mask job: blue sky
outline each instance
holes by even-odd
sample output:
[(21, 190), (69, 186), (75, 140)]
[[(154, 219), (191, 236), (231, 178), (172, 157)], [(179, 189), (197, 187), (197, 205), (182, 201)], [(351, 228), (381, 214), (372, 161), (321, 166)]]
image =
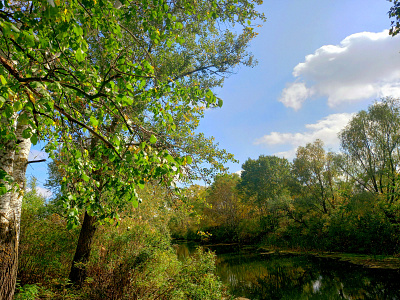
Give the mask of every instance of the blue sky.
[(313, 141), (317, 138), (324, 140), (327, 149), (338, 150), (337, 132), (345, 125), (353, 113), (365, 108), (381, 96), (396, 95), (400, 96), (399, 87), (395, 84), (400, 82), (400, 37), (391, 38), (384, 30), (390, 28), (390, 21), (387, 14), (391, 3), (383, 0), (334, 0), (288, 0), (284, 1), (266, 1), (261, 7), (267, 18), (257, 37), (252, 43), (250, 49), (260, 63), (254, 68), (242, 68), (234, 75), (227, 79), (223, 88), (217, 91), (218, 95), (224, 99), (224, 106), (220, 109), (208, 111), (200, 126), (200, 130), (210, 136), (214, 136), (221, 146), (234, 154), (240, 164), (229, 164), (231, 172), (239, 171), (243, 163), (249, 158), (256, 158), (260, 155), (277, 155), (293, 159), (297, 147)]
[[(337, 134), (351, 117), (351, 114), (366, 108), (381, 96), (400, 96), (400, 37), (391, 38), (386, 31), (391, 24), (387, 13), (392, 3), (384, 0), (283, 0), (267, 0), (259, 9), (265, 13), (267, 20), (258, 30), (259, 34), (251, 44), (249, 49), (260, 63), (254, 68), (240, 67), (235, 74), (227, 79), (223, 88), (216, 90), (218, 96), (224, 100), (223, 108), (208, 110), (198, 129), (208, 136), (214, 136), (221, 147), (234, 154), (239, 164), (228, 163), (231, 172), (239, 171), (243, 163), (249, 158), (256, 158), (260, 155), (277, 155), (293, 159), (296, 148), (319, 138), (325, 141), (327, 149), (338, 150)], [(27, 176), (35, 175), (42, 186), (47, 176), (47, 166), (42, 163), (28, 165)], [(41, 158), (42, 154), (36, 152), (37, 158)], [(35, 146), (34, 150), (40, 150), (40, 146)]]

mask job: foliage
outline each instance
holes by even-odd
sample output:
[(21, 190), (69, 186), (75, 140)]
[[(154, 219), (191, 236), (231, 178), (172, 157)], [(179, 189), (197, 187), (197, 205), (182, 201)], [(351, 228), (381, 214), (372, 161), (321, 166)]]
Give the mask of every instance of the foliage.
[(338, 200), (337, 193), (336, 183), (338, 180), (338, 171), (334, 161), (334, 155), (331, 153), (326, 153), (323, 147), (323, 143), (321, 140), (317, 140), (313, 143), (309, 143), (304, 147), (298, 147), (296, 157), (293, 162), (293, 171), (301, 187), (303, 187), (300, 192), (303, 197), (307, 197), (310, 204), (314, 206), (314, 209), (320, 210), (321, 213), (326, 214), (336, 206)]
[[(223, 83), (214, 76), (225, 73), (238, 64), (253, 65), (251, 55), (245, 50), (249, 41), (255, 36), (251, 20), (265, 18), (254, 9), (259, 2), (243, 0), (229, 4), (225, 1), (187, 1), (177, 3), (160, 0), (155, 2), (107, 1), (68, 1), (1, 2), (2, 50), (1, 97), (2, 113), (14, 123), (13, 112), (19, 112), (18, 121), (28, 125), (23, 138), (30, 138), (35, 145), (40, 138), (47, 141), (46, 149), (52, 158), (57, 154), (63, 170), (63, 190), (71, 224), (79, 223), (79, 210), (83, 207), (101, 219), (113, 219), (116, 211), (127, 200), (137, 201), (134, 188), (142, 187), (145, 180), (156, 179), (171, 183), (178, 174), (185, 174), (183, 166), (189, 165), (193, 159), (186, 155), (194, 150), (183, 140), (195, 130), (205, 108), (223, 105), (214, 95), (209, 88)], [(101, 195), (93, 196), (94, 191), (112, 189), (121, 201), (108, 206)], [(229, 158), (226, 153), (217, 149), (212, 144), (210, 151), (214, 153), (206, 157), (198, 151), (197, 160), (203, 159), (214, 165), (222, 166), (213, 157), (220, 154)], [(243, 25), (241, 33), (236, 35), (228, 30), (220, 32), (218, 22), (222, 22), (227, 26), (237, 23)], [(13, 131), (1, 131), (7, 139), (13, 139)], [(199, 134), (196, 138), (202, 143), (210, 143)]]
[(31, 285), (27, 284), (22, 287), (19, 287), (18, 292), (15, 298), (17, 300), (36, 300), (39, 293), (40, 287), (36, 286), (38, 285), (33, 284)]
[(385, 199), (387, 209), (386, 214), (394, 223), (399, 222), (399, 216), (389, 208), (395, 206), (399, 203), (399, 180), (398, 171), (400, 164), (400, 104), (398, 99), (390, 98), (384, 98), (381, 102), (377, 102), (369, 107), (367, 111), (361, 111), (353, 118), (345, 129), (340, 134), (342, 146), (345, 155), (343, 159), (341, 167), (343, 171), (351, 177), (355, 183), (362, 190), (366, 190), (375, 195), (379, 195), (379, 199)]
[(388, 13), (390, 18), (395, 18), (395, 20), (392, 20), (391, 25), (392, 26), (389, 32), (389, 34), (393, 36), (397, 35), (400, 31), (400, 2), (397, 0), (390, 0), (388, 1), (393, 2), (393, 6), (390, 9)]
[[(14, 166), (15, 151), (28, 154), (31, 143), (36, 144), (41, 140), (47, 142), (45, 147), (61, 174), (61, 199), (67, 212), (68, 228), (78, 227), (83, 213), (90, 221), (93, 235), (98, 224), (117, 221), (129, 202), (137, 206), (140, 201), (136, 188), (143, 188), (147, 181), (158, 181), (167, 186), (174, 186), (177, 180), (193, 179), (200, 175), (211, 175), (216, 169), (223, 169), (223, 162), (234, 158), (201, 134), (193, 134), (205, 109), (222, 106), (222, 99), (216, 98), (211, 89), (222, 85), (224, 77), (238, 65), (254, 66), (253, 56), (245, 50), (250, 40), (256, 36), (254, 29), (257, 21), (266, 19), (254, 9), (262, 2), (257, 0), (170, 1), (166, 0), (148, 1), (113, 0), (87, 1), (7, 1), (0, 1), (0, 103), (0, 141), (2, 145), (0, 156), (0, 193), (2, 205), (8, 213), (20, 221), (20, 192), (9, 183), (14, 181), (22, 186), (26, 166), (24, 162)], [(203, 162), (209, 163), (214, 170), (200, 168)], [(87, 238), (86, 248), (89, 256), (91, 238)], [(195, 173), (194, 157), (201, 172)], [(240, 30), (230, 30), (234, 24), (240, 25)], [(13, 296), (12, 282), (11, 289), (3, 292)], [(16, 206), (11, 199), (18, 199)]]
[(371, 254), (395, 254), (400, 252), (399, 225), (399, 185), (398, 174), (400, 158), (400, 114), (399, 99), (385, 98), (369, 107), (368, 111), (362, 111), (354, 116), (340, 134), (343, 152), (339, 154), (326, 152), (320, 140), (298, 147), (293, 164), (284, 159), (272, 156), (261, 156), (257, 159), (248, 159), (243, 165), (243, 171), (240, 178), (233, 175), (218, 176), (207, 190), (206, 205), (200, 206), (196, 213), (202, 219), (195, 230), (213, 234), (208, 241), (217, 242), (234, 241), (256, 243), (261, 242), (273, 247), (312, 249)]
[(290, 165), (288, 160), (274, 156), (265, 156), (261, 155), (257, 160), (249, 159), (242, 165), (243, 170), (241, 174), (241, 182), (239, 187), (250, 201), (253, 198), (256, 205), (260, 207), (268, 206), (270, 202), (277, 200), (286, 194), (287, 194), (287, 189), (290, 178)]
[(203, 218), (202, 214), (204, 207), (208, 205), (206, 201), (206, 189), (204, 186), (196, 185), (192, 185), (182, 189), (179, 197), (174, 197), (171, 206), (173, 213), (168, 225), (171, 231), (172, 236), (176, 238), (181, 238), (198, 239), (199, 237), (197, 234), (202, 217)]
[[(236, 174), (224, 174), (217, 177), (209, 189), (206, 198), (207, 205), (203, 210), (204, 218), (209, 222), (203, 222), (203, 226), (212, 234), (212, 237), (218, 240), (237, 240), (237, 236), (238, 234), (237, 229), (240, 219), (244, 216), (243, 206), (241, 202), (241, 198), (235, 190), (240, 177)], [(218, 227), (218, 231), (210, 229)]]
[(66, 219), (53, 211), (51, 203), (46, 204), (43, 197), (38, 194), (35, 188), (35, 179), (31, 179), (30, 191), (25, 194), (22, 208), (21, 225), (21, 232), (19, 252), (18, 278), (23, 286), (27, 283), (36, 283), (42, 280), (50, 280), (61, 276), (69, 271), (69, 266), (75, 247), (77, 230), (70, 231), (66, 229)]
[[(54, 214), (32, 214), (31, 218), (36, 218), (34, 222), (23, 222), (22, 234), (19, 276), (22, 288), (19, 288), (18, 299), (24, 299), (34, 292), (37, 297), (48, 299), (182, 299), (222, 299), (225, 290), (215, 275), (215, 262), (213, 254), (199, 250), (189, 261), (179, 261), (171, 243), (169, 232), (167, 226), (170, 215), (164, 205), (171, 201), (164, 188), (155, 186), (151, 188), (147, 186), (141, 192), (141, 197), (146, 200), (136, 208), (132, 206), (124, 211), (124, 217), (119, 226), (108, 224), (99, 228), (94, 239), (91, 258), (86, 264), (88, 276), (81, 290), (66, 289), (69, 266), (76, 243), (78, 230), (65, 230), (65, 219), (61, 219)], [(30, 211), (24, 207), (23, 221)], [(42, 203), (41, 210), (46, 212), (48, 204)]]

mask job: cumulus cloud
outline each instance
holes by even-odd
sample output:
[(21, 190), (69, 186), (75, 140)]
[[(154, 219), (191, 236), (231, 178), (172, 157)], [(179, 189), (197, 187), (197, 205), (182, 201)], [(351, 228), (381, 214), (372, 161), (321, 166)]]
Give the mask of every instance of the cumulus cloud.
[(275, 153), (275, 155), (288, 158), (292, 158), (295, 156), (296, 148), (299, 146), (304, 146), (308, 143), (311, 143), (317, 139), (322, 140), (327, 148), (337, 149), (339, 145), (338, 133), (348, 124), (353, 115), (348, 113), (339, 113), (330, 115), (320, 120), (313, 124), (306, 124), (304, 132), (290, 133), (272, 132), (254, 141), (256, 145), (264, 145), (268, 146), (279, 145), (286, 145), (292, 147), (289, 150), (282, 152)]
[(379, 33), (363, 32), (354, 34), (347, 37), (338, 45), (326, 45), (316, 50), (314, 54), (306, 55), (305, 62), (298, 64), (293, 71), (293, 75), (296, 79), (295, 83), (290, 83), (283, 91), (279, 100), (286, 106), (297, 110), (302, 106), (303, 102), (312, 96), (327, 97), (328, 105), (332, 107), (344, 102), (361, 100), (373, 97), (400, 96), (400, 48), (399, 37), (391, 37), (386, 30)]
[(290, 107), (296, 110), (297, 110), (301, 107), (303, 102), (313, 94), (312, 89), (307, 88), (304, 82), (295, 82), (297, 83), (292, 83), (288, 84), (286, 88), (283, 90), (282, 95), (280, 100), (286, 107)]

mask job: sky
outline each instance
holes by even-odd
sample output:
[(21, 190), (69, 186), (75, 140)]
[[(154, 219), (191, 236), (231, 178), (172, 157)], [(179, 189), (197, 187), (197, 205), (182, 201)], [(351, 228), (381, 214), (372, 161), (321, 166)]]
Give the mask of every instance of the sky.
[(338, 133), (347, 123), (354, 114), (370, 105), (381, 97), (390, 96), (400, 96), (400, 36), (394, 37), (389, 36), (390, 21), (388, 15), (391, 3), (384, 0), (301, 0), (266, 1), (261, 7), (267, 18), (258, 35), (249, 48), (259, 62), (255, 68), (240, 68), (237, 73), (227, 79), (223, 88), (216, 92), (225, 101), (222, 108), (208, 111), (200, 124), (199, 130), (210, 136), (214, 136), (220, 147), (234, 154), (239, 164), (228, 163), (230, 173), (241, 171), (241, 165), (249, 158), (256, 159), (261, 155), (275, 155), (292, 160), (295, 156), (296, 148), (319, 139), (323, 140), (327, 150), (339, 151)]
[[(249, 49), (258, 61), (258, 65), (253, 68), (241, 67), (225, 81), (224, 87), (216, 90), (216, 94), (224, 100), (223, 108), (208, 110), (200, 123), (199, 132), (204, 132), (206, 136), (214, 136), (220, 147), (233, 154), (239, 163), (228, 163), (229, 172), (237, 172), (241, 170), (241, 165), (249, 158), (255, 159), (262, 155), (275, 155), (293, 160), (297, 147), (314, 141), (318, 138), (324, 141), (327, 150), (339, 151), (338, 132), (344, 127), (354, 114), (370, 105), (381, 97), (388, 96), (400, 97), (400, 36), (392, 37), (387, 34), (390, 24), (388, 13), (391, 3), (384, 0), (267, 0), (259, 8), (268, 19), (258, 31), (259, 35), (251, 42)], [(27, 177), (33, 176), (37, 177), (39, 187), (43, 187), (47, 177), (46, 163), (28, 164)], [(40, 152), (43, 143), (32, 148), (31, 158), (40, 159), (46, 156)]]

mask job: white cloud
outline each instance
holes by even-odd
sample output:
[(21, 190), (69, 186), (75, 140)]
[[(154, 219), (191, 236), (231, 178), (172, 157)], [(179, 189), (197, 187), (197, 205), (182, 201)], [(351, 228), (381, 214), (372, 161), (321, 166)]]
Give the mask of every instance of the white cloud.
[(234, 173), (238, 175), (239, 175), (240, 178), (241, 176), (241, 175), (243, 171), (244, 170), (240, 170), (235, 172)]
[[(49, 198), (54, 194), (51, 191), (51, 190), (38, 186), (36, 186), (36, 190), (37, 194), (41, 195), (42, 196), (45, 198)], [(31, 190), (31, 188), (29, 187), (25, 190), (28, 192), (32, 191)]]
[(275, 156), (286, 158), (286, 159), (291, 160), (296, 157), (296, 152), (297, 148), (292, 148), (294, 149), (291, 149), (287, 151), (285, 151), (274, 153)]
[(280, 100), (286, 107), (290, 107), (296, 110), (297, 110), (302, 107), (301, 106), (303, 102), (313, 94), (312, 90), (307, 88), (303, 82), (298, 82), (294, 83), (290, 83), (283, 91)]
[(295, 83), (291, 83), (283, 90), (280, 100), (285, 106), (297, 109), (302, 106), (303, 102), (312, 96), (327, 97), (328, 105), (332, 107), (350, 101), (357, 101), (374, 97), (395, 96), (400, 96), (400, 45), (398, 37), (390, 37), (387, 30), (379, 33), (363, 32), (354, 34), (347, 37), (338, 45), (326, 45), (316, 50), (314, 54), (307, 55), (304, 62), (299, 64), (294, 68), (293, 75), (296, 79)]
[(298, 146), (304, 146), (308, 143), (311, 143), (317, 139), (322, 140), (327, 148), (334, 150), (338, 149), (339, 143), (338, 134), (347, 124), (354, 114), (344, 113), (340, 113), (336, 114), (333, 114), (326, 117), (313, 124), (306, 124), (304, 132), (291, 133), (272, 132), (254, 141), (256, 145), (264, 145), (268, 146), (277, 145), (286, 145), (292, 147), (289, 150), (282, 152), (275, 153), (275, 155), (285, 157), (290, 159), (294, 158), (296, 150)]
[(52, 196), (52, 192), (48, 189), (41, 187), (36, 187), (36, 190), (38, 194), (46, 198), (50, 198)]
[(28, 157), (28, 161), (33, 161), (37, 160), (46, 159), (48, 158), (48, 154), (46, 152), (37, 150), (31, 149)]

